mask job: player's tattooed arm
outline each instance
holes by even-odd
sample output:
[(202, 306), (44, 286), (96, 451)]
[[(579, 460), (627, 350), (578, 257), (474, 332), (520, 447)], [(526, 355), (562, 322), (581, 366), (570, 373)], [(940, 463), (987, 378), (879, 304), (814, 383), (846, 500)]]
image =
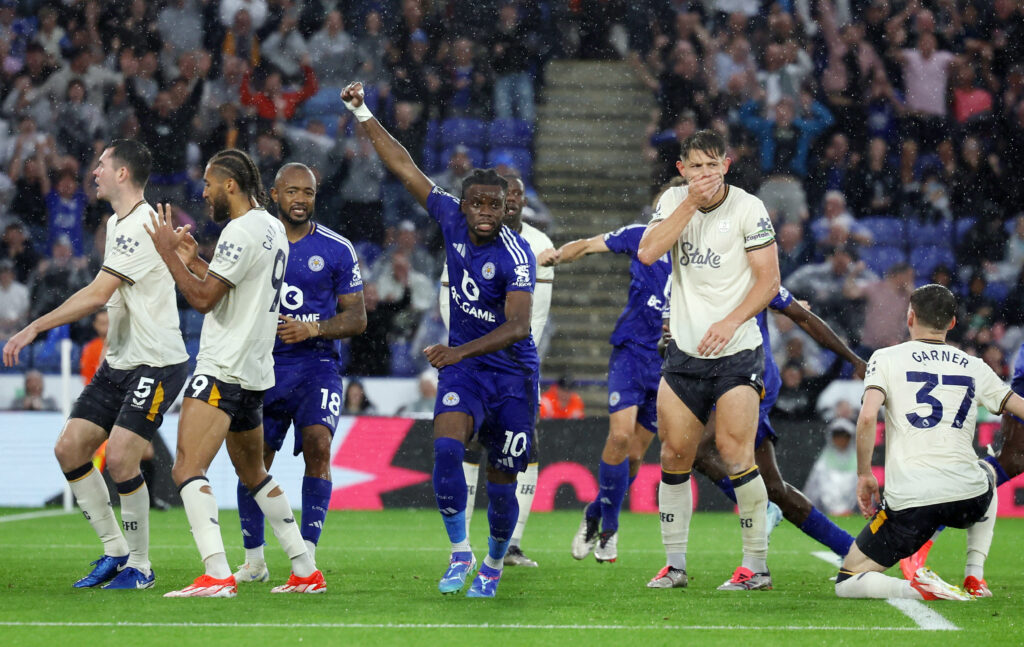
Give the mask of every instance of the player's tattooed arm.
[(866, 362), (853, 352), (828, 324), (806, 308), (798, 300), (793, 300), (782, 312), (813, 338), (818, 344), (842, 357), (853, 365), (855, 378), (863, 379), (866, 371)]
[(598, 253), (609, 252), (610, 250), (604, 240), (604, 235), (602, 234), (589, 238), (574, 240), (560, 247), (557, 252), (553, 262), (542, 262), (540, 256), (538, 256), (538, 265), (557, 265), (561, 263), (569, 263), (589, 254)]
[(174, 228), (172, 224), (170, 205), (158, 204), (156, 214), (151, 214), (151, 224), (143, 225), (151, 238), (157, 251), (168, 268), (177, 286), (190, 305), (202, 314), (210, 312), (230, 288), (225, 282), (208, 277), (200, 278), (191, 272), (177, 251), (185, 237), (189, 235), (189, 226)]
[[(364, 120), (360, 119), (359, 123), (365, 130), (378, 155), (388, 169), (401, 180), (404, 186), (420, 205), (426, 208), (427, 199), (434, 186), (433, 182), (418, 168), (407, 150), (373, 117)], [(361, 83), (355, 82), (345, 87), (341, 94), (342, 101), (359, 117), (359, 109), (364, 107), (364, 91)]]
[(286, 315), (281, 315), (278, 327), (278, 336), (284, 343), (296, 343), (315, 337), (323, 337), (329, 339), (342, 339), (352, 337), (360, 334), (365, 330), (367, 322), (362, 290), (358, 292), (339, 296), (339, 304), (343, 311), (326, 320), (314, 322), (300, 321)]
[(532, 294), (524, 291), (507, 292), (505, 310), (506, 321), (490, 332), (465, 344), (454, 348), (439, 344), (427, 347), (423, 352), (433, 367), (438, 369), (455, 364), (464, 359), (499, 351), (527, 337), (530, 333), (532, 302)]

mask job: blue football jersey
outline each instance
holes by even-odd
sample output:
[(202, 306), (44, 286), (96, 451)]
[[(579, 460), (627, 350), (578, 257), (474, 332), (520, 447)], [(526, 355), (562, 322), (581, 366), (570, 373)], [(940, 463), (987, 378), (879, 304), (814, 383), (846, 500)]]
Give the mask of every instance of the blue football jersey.
[[(533, 292), (536, 280), (536, 260), (531, 248), (519, 234), (503, 225), (495, 240), (478, 247), (470, 241), (464, 214), (460, 210), (460, 201), (435, 185), (427, 199), (427, 210), (440, 224), (444, 238), (449, 280), (450, 300), (449, 346), (456, 347), (483, 336), (505, 323), (506, 294), (511, 291)], [(464, 368), (495, 371), (529, 376), (539, 371), (539, 361), (534, 341), (531, 335), (500, 351), (466, 359), (458, 364)]]
[[(314, 222), (311, 231), (299, 241), (289, 244), (290, 250), (281, 292), (280, 313), (302, 321), (325, 321), (337, 314), (338, 296), (362, 291), (362, 280), (355, 249), (348, 239)], [(273, 351), (275, 362), (293, 362), (308, 359), (337, 358), (338, 341), (317, 337), (293, 344), (284, 343), (278, 337)]]
[(1022, 344), (1019, 349), (1015, 359), (1011, 387), (1020, 396), (1024, 391), (1024, 344)]
[[(780, 371), (773, 357), (770, 338), (767, 325), (767, 309), (760, 312), (756, 317), (758, 326), (762, 335), (765, 358), (763, 379), (765, 394), (763, 405), (769, 407), (773, 405), (778, 395), (781, 384)], [(779, 293), (769, 302), (769, 308), (779, 311), (783, 310), (792, 303), (793, 297), (787, 289), (780, 286)]]
[(609, 250), (617, 254), (626, 254), (631, 258), (629, 295), (627, 303), (616, 323), (609, 342), (614, 346), (634, 344), (655, 352), (662, 332), (662, 320), (669, 306), (671, 264), (668, 253), (649, 267), (637, 259), (639, 243), (647, 226), (638, 224), (624, 227), (604, 235), (604, 241)]

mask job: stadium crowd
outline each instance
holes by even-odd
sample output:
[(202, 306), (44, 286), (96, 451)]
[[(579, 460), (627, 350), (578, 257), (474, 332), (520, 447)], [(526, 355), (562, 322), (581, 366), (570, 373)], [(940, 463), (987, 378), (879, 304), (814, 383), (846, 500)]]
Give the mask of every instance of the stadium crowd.
[[(219, 230), (203, 216), (201, 164), (220, 148), (237, 147), (251, 152), (267, 183), (294, 151), (320, 175), (319, 220), (356, 241), (366, 283), (367, 332), (343, 347), (348, 375), (416, 375), (426, 366), (414, 351), (444, 336), (435, 298), (440, 262), (438, 230), (384, 167), (339, 100), (339, 90), (352, 78), (364, 80), (369, 106), (439, 185), (453, 191), (474, 165), (515, 167), (526, 181), (529, 200), (523, 217), (544, 228), (551, 218), (533, 191), (532, 143), (545, 62), (560, 57), (627, 59), (658, 101), (648, 129), (653, 188), (675, 175), (680, 141), (700, 128), (715, 128), (730, 141), (730, 182), (762, 197), (775, 220), (784, 285), (848, 338), (861, 355), (906, 339), (905, 312), (912, 287), (933, 280), (960, 294), (962, 315), (951, 339), (1007, 377), (1007, 356), (1024, 338), (1024, 213), (1017, 214), (1024, 129), (1024, 14), (1015, 0), (703, 0), (442, 1), (214, 0), (0, 1), (0, 300), (0, 333), (8, 335), (88, 282), (100, 265), (107, 206), (96, 199), (90, 171), (104, 143), (115, 137), (140, 138), (155, 154), (148, 199), (175, 204), (177, 224), (194, 223), (201, 246), (210, 247)], [(774, 347), (795, 415), (806, 410), (797, 395), (848, 371), (784, 320), (776, 322)], [(46, 370), (57, 362), (54, 335), (33, 345), (28, 364)], [(202, 318), (182, 301), (182, 329), (194, 357)], [(66, 333), (83, 345), (92, 335), (91, 323)]]

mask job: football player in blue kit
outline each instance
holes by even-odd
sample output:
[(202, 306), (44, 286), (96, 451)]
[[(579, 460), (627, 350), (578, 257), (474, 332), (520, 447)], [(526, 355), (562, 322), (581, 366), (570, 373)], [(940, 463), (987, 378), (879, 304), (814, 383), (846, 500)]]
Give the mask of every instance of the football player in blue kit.
[(643, 457), (657, 432), (656, 405), (661, 360), (657, 349), (661, 331), (663, 313), (668, 304), (670, 265), (668, 254), (649, 267), (637, 261), (637, 247), (646, 227), (640, 224), (627, 226), (611, 232), (566, 243), (548, 263), (554, 265), (572, 262), (589, 254), (610, 252), (631, 257), (628, 301), (617, 321), (609, 342), (613, 347), (608, 366), (608, 382), (609, 434), (601, 455), (598, 471), (599, 492), (596, 499), (586, 507), (583, 519), (572, 543), (572, 556), (582, 561), (592, 550), (598, 562), (614, 562), (617, 558), (617, 533), (621, 506), (629, 486), (638, 473)]
[[(275, 386), (264, 395), (264, 460), (268, 470), (283, 445), (290, 425), (295, 424), (293, 454), (303, 454), (305, 469), (302, 487), (301, 533), (310, 554), (314, 554), (324, 525), (332, 491), (330, 467), (332, 438), (341, 413), (343, 388), (338, 363), (337, 340), (361, 334), (367, 325), (360, 270), (354, 246), (344, 237), (313, 221), (317, 188), (315, 174), (304, 164), (288, 163), (279, 170), (270, 193), (286, 231), (290, 250), (281, 293), (280, 320), (274, 351)], [(264, 516), (247, 488), (239, 481), (237, 496), (246, 560), (235, 574), (236, 582), (268, 582), (269, 574), (264, 557)]]
[(527, 468), (538, 401), (538, 356), (530, 331), (532, 296), (536, 279), (536, 260), (530, 247), (520, 235), (503, 225), (507, 181), (492, 170), (475, 170), (463, 181), (461, 200), (439, 189), (415, 164), (407, 151), (381, 126), (363, 102), (363, 85), (354, 82), (343, 90), (341, 98), (365, 130), (383, 163), (440, 225), (443, 232), (450, 286), (450, 320), (449, 345), (437, 344), (424, 349), (427, 360), (440, 371), (434, 422), (434, 458), (433, 483), (437, 501), (452, 548), (449, 565), (437, 586), (442, 594), (460, 592), (476, 563), (466, 531), (467, 486), (462, 466), (466, 443), (478, 433), (488, 455), (487, 484), (489, 533), (488, 553), (469, 590), (468, 597), (495, 597), (505, 556), (517, 520), (516, 475)]

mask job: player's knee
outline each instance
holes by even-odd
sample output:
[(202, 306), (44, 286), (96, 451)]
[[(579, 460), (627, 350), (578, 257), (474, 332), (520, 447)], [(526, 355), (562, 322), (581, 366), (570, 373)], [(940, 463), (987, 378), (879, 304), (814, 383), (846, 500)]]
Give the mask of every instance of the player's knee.
[(108, 451), (106, 458), (106, 466), (111, 478), (116, 482), (121, 482), (129, 480), (139, 473), (139, 461), (133, 457), (128, 457), (120, 452), (112, 452)]
[(90, 460), (95, 450), (90, 451), (76, 438), (72, 435), (64, 432), (58, 439), (54, 447), (54, 452), (59, 464), (65, 472), (81, 465)]
[(608, 448), (614, 451), (618, 454), (625, 455), (629, 450), (631, 438), (631, 434), (622, 430), (612, 428), (609, 432), (607, 443)]

